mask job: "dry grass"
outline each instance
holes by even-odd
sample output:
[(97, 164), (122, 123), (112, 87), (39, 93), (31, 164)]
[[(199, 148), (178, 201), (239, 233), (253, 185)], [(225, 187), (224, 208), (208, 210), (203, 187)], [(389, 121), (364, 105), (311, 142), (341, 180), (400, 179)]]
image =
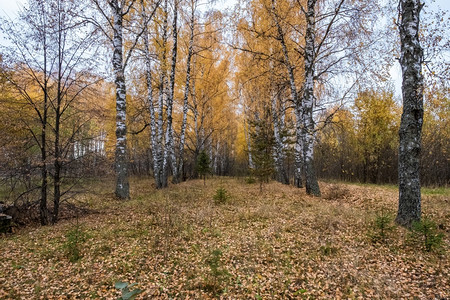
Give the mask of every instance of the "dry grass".
[[(82, 246), (83, 259), (73, 264), (64, 256), (65, 233), (74, 226), (75, 221), (64, 221), (53, 227), (25, 228), (0, 240), (0, 299), (70, 299), (74, 298), (113, 299), (120, 295), (114, 288), (115, 281), (137, 282), (143, 291), (141, 299), (205, 299), (218, 297), (226, 299), (347, 298), (450, 298), (450, 263), (446, 253), (425, 253), (407, 243), (406, 230), (398, 227), (392, 232), (387, 244), (373, 244), (368, 234), (376, 211), (382, 208), (395, 212), (397, 197), (396, 190), (373, 186), (340, 185), (345, 192), (326, 199), (313, 198), (305, 195), (303, 190), (273, 182), (265, 186), (262, 195), (257, 184), (250, 185), (236, 179), (228, 178), (208, 180), (205, 188), (202, 181), (189, 181), (158, 192), (151, 185), (150, 179), (134, 179), (131, 201), (119, 202), (112, 197), (112, 182), (106, 181), (93, 184), (90, 193), (83, 196), (81, 200), (100, 213), (83, 217), (79, 221), (89, 238)], [(446, 247), (449, 242), (450, 215), (447, 195), (424, 195), (424, 212), (444, 228)], [(215, 205), (213, 197), (218, 187), (224, 187), (231, 196), (225, 204)], [(220, 249), (216, 271), (211, 265), (211, 254)], [(320, 184), (325, 196), (336, 188), (329, 184)]]

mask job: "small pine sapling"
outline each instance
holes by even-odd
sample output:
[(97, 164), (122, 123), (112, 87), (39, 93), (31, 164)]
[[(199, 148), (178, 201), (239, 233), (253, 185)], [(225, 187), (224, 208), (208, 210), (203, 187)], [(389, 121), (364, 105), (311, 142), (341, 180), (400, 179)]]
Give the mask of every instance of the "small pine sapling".
[(443, 240), (443, 233), (438, 231), (437, 226), (435, 222), (427, 218), (423, 218), (422, 220), (417, 222), (413, 222), (411, 230), (410, 238), (415, 242), (419, 244), (422, 244), (424, 248), (427, 252), (431, 252), (433, 250), (438, 250), (442, 248)]
[(229, 199), (229, 195), (227, 190), (225, 188), (221, 187), (216, 190), (216, 194), (213, 197), (215, 204), (223, 204)]
[(373, 243), (379, 242), (384, 243), (386, 243), (388, 235), (394, 228), (393, 223), (393, 215), (383, 208), (377, 214), (373, 224), (374, 228), (373, 232), (371, 234), (371, 238)]
[(201, 151), (198, 157), (196, 165), (197, 171), (201, 176), (203, 176), (204, 181), (204, 185), (206, 185), (206, 175), (210, 173), (210, 160), (209, 156), (204, 152), (206, 151)]

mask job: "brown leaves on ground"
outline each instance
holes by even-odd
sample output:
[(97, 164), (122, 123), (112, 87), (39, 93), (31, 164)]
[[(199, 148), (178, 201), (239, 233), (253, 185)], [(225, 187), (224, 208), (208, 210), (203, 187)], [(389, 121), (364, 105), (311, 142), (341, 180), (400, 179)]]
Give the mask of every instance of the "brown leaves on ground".
[[(321, 184), (325, 199), (309, 197), (301, 190), (273, 182), (264, 186), (263, 194), (259, 192), (259, 186), (246, 184), (242, 180), (227, 178), (207, 180), (207, 186), (203, 187), (203, 181), (189, 181), (161, 191), (154, 190), (149, 179), (137, 179), (133, 182), (132, 201), (120, 202), (102, 191), (113, 190), (107, 183), (92, 183), (97, 191), (84, 196), (83, 201), (100, 213), (79, 218), (79, 228), (86, 234), (87, 240), (79, 243), (82, 258), (73, 264), (66, 256), (67, 233), (77, 225), (75, 220), (64, 220), (56, 226), (25, 228), (0, 240), (0, 299), (113, 299), (120, 296), (113, 284), (118, 281), (137, 282), (142, 290), (141, 299), (200, 299), (217, 298), (230, 299), (401, 298), (440, 299), (450, 297), (450, 263), (446, 252), (428, 253), (408, 244), (406, 230), (396, 227), (384, 243), (374, 244), (369, 237), (376, 211), (382, 208), (394, 213), (397, 205), (397, 191), (392, 188), (369, 186)], [(445, 228), (450, 228), (450, 215), (448, 194), (424, 196), (424, 212)], [(225, 188), (230, 196), (225, 204), (215, 206), (213, 196), (219, 187)], [(444, 236), (445, 248), (449, 241), (449, 231)]]

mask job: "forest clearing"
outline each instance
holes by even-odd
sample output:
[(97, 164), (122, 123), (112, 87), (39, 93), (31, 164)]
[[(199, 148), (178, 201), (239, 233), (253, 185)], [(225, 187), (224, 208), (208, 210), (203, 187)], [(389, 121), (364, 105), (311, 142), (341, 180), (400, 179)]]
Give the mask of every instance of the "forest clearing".
[[(419, 241), (411, 238), (409, 230), (396, 226), (386, 232), (385, 238), (379, 237), (380, 230), (374, 223), (382, 212), (391, 217), (388, 227), (392, 227), (397, 203), (397, 189), (392, 186), (358, 185), (342, 183), (319, 183), (324, 193), (322, 198), (312, 197), (294, 187), (274, 182), (264, 185), (262, 194), (257, 184), (248, 184), (244, 178), (216, 178), (205, 180), (194, 180), (171, 186), (163, 192), (150, 187), (149, 178), (132, 179), (131, 199), (125, 202), (116, 200), (111, 192), (113, 180), (96, 181), (86, 186), (90, 191), (79, 199), (91, 213), (63, 221), (51, 227), (30, 227), (18, 229), (16, 233), (2, 238), (0, 244), (0, 299), (117, 299), (121, 293), (113, 286), (119, 281), (134, 283), (143, 291), (137, 299), (332, 299), (374, 298), (407, 299), (445, 299), (450, 297), (450, 262), (448, 255), (450, 220), (449, 207), (450, 189), (423, 189), (423, 214), (433, 220), (444, 234), (441, 248), (427, 252)], [(220, 188), (226, 190), (224, 203), (217, 203), (214, 198)], [(79, 228), (80, 240), (70, 245), (69, 235)], [(80, 248), (79, 257), (71, 257), (68, 245)]]

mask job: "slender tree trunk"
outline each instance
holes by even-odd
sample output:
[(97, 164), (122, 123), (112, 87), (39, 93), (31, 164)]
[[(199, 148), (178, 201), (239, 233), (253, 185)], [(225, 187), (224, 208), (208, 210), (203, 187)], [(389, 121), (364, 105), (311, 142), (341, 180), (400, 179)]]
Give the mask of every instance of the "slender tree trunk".
[(305, 184), (307, 194), (316, 196), (320, 196), (320, 190), (315, 172), (313, 146), (314, 148), (314, 123), (313, 118), (314, 96), (314, 77), (315, 43), (315, 5), (317, 0), (307, 0), (307, 13), (306, 17), (307, 21), (307, 26), (305, 38), (305, 51), (304, 55), (305, 79), (302, 103), (303, 113), (303, 152), (305, 175)]
[(63, 40), (63, 32), (61, 16), (62, 12), (60, 8), (58, 8), (58, 76), (56, 101), (55, 110), (55, 126), (54, 131), (55, 135), (54, 148), (54, 176), (53, 180), (54, 190), (53, 209), (52, 222), (53, 224), (57, 223), (59, 214), (59, 209), (61, 194), (60, 185), (61, 187), (61, 161), (60, 138), (61, 107), (62, 101), (62, 87), (61, 87), (63, 75), (62, 71), (63, 63), (63, 52), (62, 50), (64, 41)]
[(159, 167), (158, 172), (154, 176), (158, 178), (156, 181), (157, 184), (160, 183), (160, 186), (157, 185), (157, 188), (164, 188), (168, 186), (168, 180), (167, 176), (165, 163), (164, 159), (164, 142), (163, 138), (164, 128), (164, 123), (163, 119), (164, 113), (164, 102), (167, 97), (167, 93), (166, 89), (167, 85), (167, 63), (167, 46), (168, 16), (168, 0), (164, 0), (164, 14), (162, 38), (162, 51), (160, 61), (161, 66), (160, 75), (158, 107), (157, 132), (157, 142), (160, 146), (157, 155), (156, 159)]
[(214, 150), (215, 153), (213, 163), (213, 172), (215, 175), (219, 175), (218, 161), (219, 159), (220, 144), (219, 140), (217, 140), (216, 145)]
[(245, 115), (244, 124), (244, 134), (247, 146), (248, 158), (248, 168), (249, 166), (250, 170), (254, 170), (255, 166), (253, 160), (252, 152), (250, 135), (249, 130), (250, 132), (250, 126), (246, 120), (247, 116), (247, 110), (245, 105), (244, 110), (244, 117)]
[(187, 124), (188, 102), (189, 91), (190, 87), (191, 71), (191, 61), (193, 54), (194, 31), (195, 13), (195, 2), (192, 2), (191, 14), (190, 25), (190, 36), (188, 52), (187, 63), (186, 78), (184, 95), (183, 112), (182, 127), (181, 125), (180, 139), (178, 159), (177, 170), (177, 177), (174, 176), (173, 181), (177, 183), (181, 181), (182, 174), (184, 161), (184, 153), (185, 135)]
[(128, 161), (127, 156), (127, 138), (126, 115), (126, 89), (123, 59), (123, 36), (122, 32), (123, 28), (123, 16), (122, 7), (115, 1), (110, 3), (113, 13), (114, 29), (113, 44), (114, 50), (112, 62), (115, 76), (116, 94), (116, 144), (115, 161), (116, 183), (116, 188), (115, 195), (120, 199), (129, 199)]
[(396, 222), (401, 225), (409, 227), (415, 221), (419, 221), (421, 217), (421, 190), (419, 174), (420, 169), (421, 135), (423, 120), (423, 77), (422, 73), (423, 53), (419, 40), (419, 35), (420, 13), (423, 5), (420, 0), (400, 0), (400, 7), (401, 22), (399, 27), (401, 44), (401, 53), (400, 62), (402, 69), (403, 78), (402, 85), (403, 109), (399, 133), (400, 138), (399, 153), (399, 202)]
[[(42, 165), (41, 174), (41, 188), (40, 211), (40, 219), (41, 225), (47, 225), (49, 221), (49, 212), (47, 206), (47, 197), (48, 179), (47, 160), (46, 133), (47, 129), (46, 129), (48, 114), (48, 100), (47, 91), (44, 91), (44, 107), (42, 124), (41, 133), (41, 161)], [(47, 83), (44, 84), (47, 85)]]
[(278, 181), (284, 184), (289, 184), (289, 179), (285, 167), (285, 158), (284, 147), (280, 131), (281, 131), (281, 121), (279, 115), (279, 110), (277, 106), (277, 96), (273, 95), (271, 100), (272, 112), (273, 126), (275, 143), (274, 144), (274, 150), (275, 156), (274, 154), (275, 165), (277, 173), (277, 177)]
[(297, 116), (296, 135), (296, 140), (294, 148), (294, 186), (298, 188), (303, 188), (302, 174), (303, 158), (303, 151), (302, 142), (303, 138), (301, 134), (302, 130), (301, 121), (301, 116)]
[(167, 119), (166, 136), (166, 140), (163, 167), (164, 175), (168, 177), (169, 169), (169, 159), (170, 161), (170, 165), (172, 168), (172, 174), (174, 178), (178, 177), (176, 165), (176, 159), (174, 149), (173, 122), (173, 115), (172, 117), (173, 109), (174, 93), (175, 85), (175, 81), (177, 57), (177, 44), (178, 40), (177, 29), (178, 7), (178, 0), (174, 0), (174, 12), (172, 28), (173, 43), (172, 52), (172, 57), (170, 78), (168, 94), (167, 101)]
[(39, 209), (40, 213), (40, 221), (41, 225), (47, 225), (49, 222), (49, 213), (47, 205), (47, 195), (48, 181), (47, 158), (47, 149), (46, 145), (47, 141), (46, 133), (47, 129), (48, 109), (48, 96), (47, 53), (47, 43), (46, 28), (46, 24), (44, 24), (43, 40), (44, 68), (43, 72), (44, 80), (44, 85), (43, 89), (44, 97), (43, 110), (41, 122), (41, 161), (42, 165), (41, 174), (41, 196)]
[[(148, 33), (148, 29), (146, 24), (144, 24), (145, 27), (143, 35), (146, 70), (145, 76), (146, 74), (147, 99), (150, 118), (150, 126), (151, 134), (150, 138), (152, 147), (151, 147), (153, 162), (153, 173), (154, 175), (156, 188), (162, 188), (163, 185), (161, 175), (162, 175), (161, 152), (161, 148), (160, 137), (157, 133), (159, 127), (157, 127), (155, 109), (153, 101), (152, 72), (151, 67), (151, 59), (149, 45)], [(144, 2), (145, 1), (141, 0), (142, 12), (142, 16), (144, 23), (147, 18)], [(162, 113), (160, 115), (162, 118)], [(162, 121), (161, 126), (162, 128)], [(162, 111), (162, 105), (161, 108)]]
[(295, 104), (296, 119), (296, 134), (297, 140), (296, 145), (294, 149), (295, 153), (294, 155), (295, 159), (294, 180), (294, 185), (299, 188), (303, 187), (301, 175), (303, 175), (301, 171), (303, 162), (302, 157), (302, 150), (300, 146), (303, 141), (303, 136), (304, 132), (302, 129), (302, 112), (303, 108), (301, 99), (298, 95), (298, 90), (295, 81), (294, 70), (290, 62), (287, 48), (282, 28), (275, 10), (275, 1), (272, 1), (272, 10), (274, 14), (274, 18), (277, 28), (278, 34), (278, 38), (280, 42), (282, 47), (285, 64), (288, 72), (291, 92), (291, 95)]

